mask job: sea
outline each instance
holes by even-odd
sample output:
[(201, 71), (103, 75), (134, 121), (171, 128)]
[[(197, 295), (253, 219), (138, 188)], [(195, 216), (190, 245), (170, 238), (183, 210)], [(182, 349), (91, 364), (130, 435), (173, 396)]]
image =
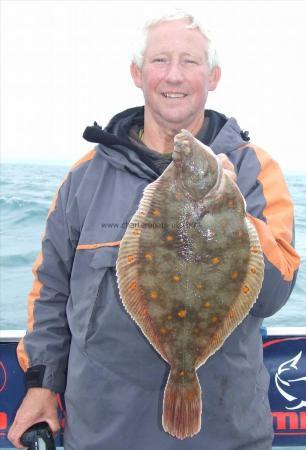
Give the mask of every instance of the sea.
[[(47, 215), (54, 194), (68, 170), (67, 166), (17, 164), (1, 164), (0, 169), (0, 305), (1, 310), (0, 323), (0, 330), (13, 329), (26, 329), (26, 321), (27, 295), (31, 288), (33, 280), (31, 269), (39, 252)], [(302, 259), (295, 287), (287, 304), (277, 313), (264, 321), (264, 326), (282, 326), (287, 327), (306, 326), (305, 304), (306, 296), (306, 173), (294, 172), (285, 172), (285, 177), (294, 203), (296, 232), (295, 234), (296, 248)]]
[[(0, 304), (1, 308), (0, 329), (26, 329), (26, 297), (32, 286), (33, 278), (31, 270), (41, 246), (41, 239), (44, 233), (45, 222), (52, 198), (68, 170), (66, 166), (17, 164), (1, 164), (0, 169), (1, 184), (0, 189)], [(305, 304), (306, 298), (306, 173), (288, 172), (285, 176), (294, 204), (296, 231), (295, 237), (297, 250), (301, 256), (302, 260), (295, 287), (287, 304), (277, 313), (264, 321), (264, 326), (306, 326)]]

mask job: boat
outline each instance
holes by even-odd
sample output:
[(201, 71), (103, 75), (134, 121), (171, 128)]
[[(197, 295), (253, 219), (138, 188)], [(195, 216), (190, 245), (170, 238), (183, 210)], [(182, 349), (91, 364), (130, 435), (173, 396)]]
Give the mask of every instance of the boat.
[[(270, 377), (269, 397), (274, 429), (274, 436), (273, 446), (300, 447), (306, 448), (306, 327), (262, 327), (261, 332), (263, 344), (264, 363), (268, 370)], [(23, 373), (18, 363), (16, 355), (16, 345), (26, 332), (22, 330), (6, 330), (0, 332), (0, 448), (9, 448), (13, 446), (7, 439), (8, 431), (13, 421), (15, 413), (25, 392)], [(56, 446), (63, 446), (63, 433), (65, 418), (65, 410), (63, 397), (58, 395), (59, 416), (62, 427), (56, 438)]]

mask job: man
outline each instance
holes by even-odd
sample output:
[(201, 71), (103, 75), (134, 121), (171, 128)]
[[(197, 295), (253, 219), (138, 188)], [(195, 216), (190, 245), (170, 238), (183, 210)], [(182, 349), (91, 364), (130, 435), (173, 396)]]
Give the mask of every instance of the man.
[[(282, 175), (278, 166), (264, 151), (249, 143), (246, 133), (241, 131), (236, 121), (214, 111), (205, 110), (207, 94), (217, 87), (221, 75), (211, 43), (190, 15), (179, 12), (154, 22), (148, 26), (143, 54), (133, 60), (131, 71), (135, 85), (144, 91), (145, 107), (127, 110), (114, 117), (104, 131), (96, 124), (86, 129), (84, 137), (99, 145), (74, 166), (58, 191), (50, 210), (41, 254), (34, 267), (36, 279), (29, 297), (29, 331), (18, 347), (19, 361), (26, 371), (27, 394), (17, 414), (9, 435), (14, 445), (19, 446), (19, 438), (23, 431), (35, 422), (46, 420), (55, 433), (59, 427), (56, 411), (55, 392), (65, 392), (67, 415), (65, 430), (65, 449), (116, 450), (199, 450), (266, 450), (270, 448), (273, 436), (267, 393), (269, 379), (263, 364), (260, 331), (262, 319), (275, 313), (287, 300), (293, 287), (299, 259), (293, 247), (293, 207)], [(174, 136), (184, 127), (212, 148), (238, 185), (246, 200), (248, 216), (257, 230), (265, 257), (265, 278), (260, 295), (250, 313), (225, 342), (221, 349), (198, 370), (203, 396), (202, 429), (194, 438), (180, 441), (165, 433), (161, 426), (162, 395), (169, 368), (154, 350), (124, 309), (119, 299), (115, 270), (118, 248), (126, 227), (137, 208), (145, 187), (159, 176), (170, 162)]]

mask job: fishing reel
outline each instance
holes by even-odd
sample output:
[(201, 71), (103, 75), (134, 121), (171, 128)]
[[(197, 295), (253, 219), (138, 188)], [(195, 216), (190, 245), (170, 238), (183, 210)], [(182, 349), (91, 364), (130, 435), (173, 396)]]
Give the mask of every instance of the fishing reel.
[(35, 424), (25, 431), (22, 435), (20, 439), (22, 445), (26, 446), (28, 450), (56, 450), (53, 436), (51, 430), (49, 426), (46, 422), (41, 422), (36, 424)]

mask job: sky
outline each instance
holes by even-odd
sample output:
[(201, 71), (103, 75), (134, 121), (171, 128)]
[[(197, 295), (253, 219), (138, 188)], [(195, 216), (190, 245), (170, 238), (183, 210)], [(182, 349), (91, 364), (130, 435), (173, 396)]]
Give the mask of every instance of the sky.
[(89, 1), (54, 1), (1, 0), (1, 67), (0, 71), (1, 91), (1, 162), (71, 165), (94, 147), (82, 138), (85, 127), (95, 121), (105, 127), (113, 115), (127, 108), (143, 104), (142, 92), (133, 85), (129, 70), (130, 58), (136, 31), (151, 16), (167, 7), (180, 7), (194, 13), (214, 34), (221, 61), (222, 77), (217, 90), (209, 94), (207, 107), (235, 117), (242, 128), (249, 131), (252, 141), (266, 150), (279, 162), (283, 170), (296, 170), (306, 172), (305, 152), (306, 64), (306, 1), (298, 1)]

